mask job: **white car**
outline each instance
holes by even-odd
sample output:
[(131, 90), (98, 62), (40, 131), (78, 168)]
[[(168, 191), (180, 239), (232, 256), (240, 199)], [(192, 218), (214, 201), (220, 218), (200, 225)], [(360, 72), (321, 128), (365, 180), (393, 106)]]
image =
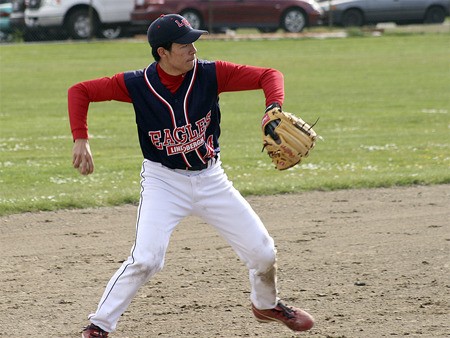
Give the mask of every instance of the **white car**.
[(130, 25), (130, 16), (134, 6), (134, 0), (26, 0), (25, 21), (27, 30), (42, 34), (42, 32), (61, 34), (67, 34), (74, 39), (86, 39), (95, 36), (112, 39), (119, 37), (122, 33), (125, 27)]
[(450, 0), (330, 0), (320, 1), (320, 3), (325, 13), (325, 21), (338, 25), (347, 27), (352, 26), (361, 26), (367, 24), (374, 24), (382, 22), (394, 22), (398, 24), (415, 23), (438, 24), (444, 22), (450, 11)]

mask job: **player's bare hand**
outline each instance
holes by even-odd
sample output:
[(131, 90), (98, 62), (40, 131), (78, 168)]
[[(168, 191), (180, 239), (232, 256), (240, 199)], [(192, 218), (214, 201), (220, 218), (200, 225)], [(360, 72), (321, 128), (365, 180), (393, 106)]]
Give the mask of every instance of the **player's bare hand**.
[(92, 155), (89, 143), (87, 139), (76, 139), (73, 148), (73, 167), (77, 169), (83, 175), (88, 175), (93, 173), (94, 169), (94, 164)]

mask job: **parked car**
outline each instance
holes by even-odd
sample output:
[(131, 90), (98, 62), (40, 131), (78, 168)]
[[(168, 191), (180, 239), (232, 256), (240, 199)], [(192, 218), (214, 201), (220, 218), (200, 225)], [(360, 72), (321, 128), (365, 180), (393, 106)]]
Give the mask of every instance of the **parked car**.
[(25, 23), (24, 14), (26, 5), (25, 4), (25, 0), (12, 0), (12, 12), (10, 17), (11, 29), (13, 30), (24, 31), (26, 26), (25, 27)]
[(450, 11), (450, 0), (334, 0), (330, 1), (323, 1), (320, 3), (325, 13), (325, 22), (332, 20), (333, 24), (339, 25), (347, 27), (352, 26), (361, 26), (367, 24), (376, 24), (382, 22), (394, 22), (398, 24), (413, 23), (418, 23), (435, 24), (444, 22)]
[(136, 0), (136, 4), (131, 14), (132, 24), (146, 26), (162, 14), (177, 13), (185, 17), (195, 29), (220, 30), (224, 28), (234, 29), (241, 28), (257, 28), (261, 31), (266, 32), (275, 31), (280, 28), (288, 32), (300, 32), (306, 27), (321, 24), (323, 11), (318, 3), (312, 0), (279, 0), (275, 1), (261, 0), (239, 0), (217, 1), (195, 0), (178, 1), (170, 0)]
[(134, 6), (134, 0), (27, 0), (27, 6), (25, 10), (25, 22), (27, 30), (41, 32), (43, 31), (50, 34), (66, 34), (74, 39), (84, 39), (94, 36), (111, 39), (119, 37), (127, 26), (130, 25), (130, 14)]
[(10, 16), (10, 15), (12, 11), (12, 3), (10, 2), (0, 2), (0, 41), (6, 41), (10, 40), (11, 35)]

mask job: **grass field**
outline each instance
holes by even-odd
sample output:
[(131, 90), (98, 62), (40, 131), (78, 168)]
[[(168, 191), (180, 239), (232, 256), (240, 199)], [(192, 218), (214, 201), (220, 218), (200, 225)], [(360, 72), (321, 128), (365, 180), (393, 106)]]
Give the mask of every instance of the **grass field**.
[[(200, 59), (217, 59), (277, 68), (285, 74), (286, 96), (284, 109), (295, 113), (309, 122), (321, 117), (315, 129), (323, 138), (307, 160), (299, 166), (283, 172), (276, 171), (265, 153), (261, 152), (260, 120), (264, 109), (264, 98), (261, 91), (227, 93), (221, 96), (222, 118), (221, 156), (229, 177), (243, 194), (270, 194), (322, 189), (339, 189), (353, 187), (374, 187), (400, 185), (450, 183), (450, 34), (443, 33), (319, 40), (315, 39), (256, 41), (200, 41), (196, 44)], [(113, 205), (138, 201), (139, 192), (139, 172), (142, 158), (138, 144), (132, 106), (124, 103), (110, 102), (90, 104), (89, 121), (91, 142), (96, 168), (94, 175), (82, 177), (71, 166), (72, 141), (67, 116), (67, 89), (76, 82), (143, 67), (151, 62), (150, 50), (142, 40), (104, 42), (0, 45), (0, 214), (74, 207)]]

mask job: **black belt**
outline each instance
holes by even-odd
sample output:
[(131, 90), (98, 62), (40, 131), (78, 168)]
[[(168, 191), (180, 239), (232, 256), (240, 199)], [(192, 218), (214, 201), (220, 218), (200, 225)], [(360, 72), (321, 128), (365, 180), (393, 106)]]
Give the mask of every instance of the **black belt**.
[(207, 168), (216, 163), (217, 159), (218, 159), (218, 155), (215, 156), (207, 161), (206, 163), (193, 166), (189, 167), (177, 167), (167, 166), (171, 169), (177, 169), (191, 171), (199, 171)]

